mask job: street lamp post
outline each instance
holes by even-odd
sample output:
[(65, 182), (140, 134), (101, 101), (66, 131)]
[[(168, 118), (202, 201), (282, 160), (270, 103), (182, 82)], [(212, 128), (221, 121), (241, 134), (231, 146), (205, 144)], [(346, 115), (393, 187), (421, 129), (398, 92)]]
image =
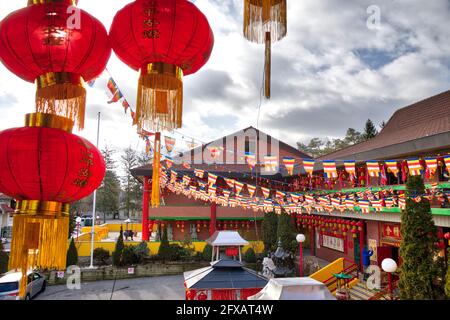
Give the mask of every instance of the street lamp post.
[(299, 244), (299, 252), (300, 256), (299, 260), (300, 276), (301, 278), (303, 275), (303, 247), (302, 245), (305, 240), (305, 235), (303, 234), (298, 234), (296, 237), (296, 239)]
[(82, 220), (81, 217), (77, 217), (76, 219), (77, 235), (77, 239), (78, 241), (79, 232), (81, 221)]
[(387, 258), (383, 260), (381, 266), (384, 272), (388, 273), (388, 283), (389, 289), (390, 299), (393, 300), (393, 292), (392, 273), (395, 272), (397, 269), (397, 264), (394, 260), (390, 258)]

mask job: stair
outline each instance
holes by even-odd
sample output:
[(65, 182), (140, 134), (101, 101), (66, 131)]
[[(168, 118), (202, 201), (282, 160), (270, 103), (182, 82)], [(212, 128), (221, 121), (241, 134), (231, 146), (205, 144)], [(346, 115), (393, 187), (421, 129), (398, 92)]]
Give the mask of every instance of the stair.
[[(371, 290), (368, 289), (365, 281), (360, 281), (354, 286), (350, 289), (350, 300), (368, 300), (377, 293), (377, 291)], [(381, 296), (380, 300), (385, 300), (385, 298)]]

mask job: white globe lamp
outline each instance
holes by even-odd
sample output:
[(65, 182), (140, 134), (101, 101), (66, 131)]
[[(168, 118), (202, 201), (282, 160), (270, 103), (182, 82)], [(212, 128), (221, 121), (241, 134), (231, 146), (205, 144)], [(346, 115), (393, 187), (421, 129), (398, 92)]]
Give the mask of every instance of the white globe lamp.
[(298, 234), (296, 237), (296, 241), (300, 243), (304, 242), (305, 240), (305, 235), (303, 234)]
[(381, 266), (383, 270), (384, 271), (388, 273), (392, 273), (396, 271), (397, 269), (397, 264), (394, 260), (390, 258), (387, 258), (383, 260)]

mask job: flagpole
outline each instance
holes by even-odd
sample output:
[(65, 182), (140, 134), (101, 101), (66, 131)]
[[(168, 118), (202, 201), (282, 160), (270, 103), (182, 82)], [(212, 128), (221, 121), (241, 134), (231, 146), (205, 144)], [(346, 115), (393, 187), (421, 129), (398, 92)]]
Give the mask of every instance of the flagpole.
[[(92, 217), (91, 236), (91, 247), (90, 264), (89, 268), (91, 269), (94, 268), (93, 262), (94, 242), (94, 234), (95, 234), (94, 230), (96, 218), (95, 212), (96, 214), (96, 190), (94, 190), (93, 197), (93, 204)], [(97, 135), (96, 146), (98, 149), (99, 142), (99, 138), (100, 122), (101, 114), (102, 113), (98, 112), (98, 120)]]

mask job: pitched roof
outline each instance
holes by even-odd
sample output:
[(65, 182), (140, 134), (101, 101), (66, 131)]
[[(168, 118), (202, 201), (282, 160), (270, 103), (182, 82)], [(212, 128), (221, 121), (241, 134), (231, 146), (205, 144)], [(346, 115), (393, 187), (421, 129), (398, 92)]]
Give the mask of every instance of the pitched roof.
[[(182, 153), (179, 155), (172, 157), (174, 163), (171, 169), (184, 174), (192, 172), (196, 169), (206, 170), (215, 173), (225, 175), (230, 178), (238, 178), (243, 173), (249, 173), (249, 166), (241, 159), (236, 160), (239, 163), (225, 163), (223, 153), (220, 159), (212, 166), (205, 161), (201, 156), (208, 146), (223, 146), (224, 141), (237, 136), (244, 135), (250, 131), (260, 137), (267, 136), (270, 140), (269, 146), (274, 142), (278, 142), (279, 148), (278, 160), (279, 164), (280, 172), (272, 176), (265, 174), (266, 178), (281, 179), (284, 173), (282, 162), (283, 157), (306, 158), (311, 158), (311, 156), (251, 126), (244, 129), (222, 137)], [(147, 175), (152, 171), (152, 164), (148, 164), (137, 168), (133, 168), (131, 172), (135, 177)], [(192, 164), (192, 169), (185, 169), (182, 164), (183, 160)], [(234, 145), (233, 153), (235, 153), (238, 146)], [(243, 156), (245, 150), (240, 150)], [(260, 172), (258, 165), (256, 171)], [(197, 159), (197, 155), (200, 155), (200, 159)], [(233, 154), (233, 157), (240, 153)], [(259, 151), (260, 156), (263, 151)]]
[[(450, 133), (450, 90), (439, 94), (400, 109), (395, 112), (385, 126), (377, 136), (370, 140), (347, 147), (320, 157), (317, 159), (322, 160), (328, 159), (343, 160), (349, 158), (355, 158), (354, 155), (386, 147), (405, 143), (424, 138), (428, 138), (437, 135)], [(441, 141), (439, 147), (445, 148), (450, 146), (450, 141), (447, 143)], [(389, 153), (385, 153), (385, 157), (394, 156), (394, 150), (390, 150)], [(406, 148), (403, 152), (407, 152)]]

